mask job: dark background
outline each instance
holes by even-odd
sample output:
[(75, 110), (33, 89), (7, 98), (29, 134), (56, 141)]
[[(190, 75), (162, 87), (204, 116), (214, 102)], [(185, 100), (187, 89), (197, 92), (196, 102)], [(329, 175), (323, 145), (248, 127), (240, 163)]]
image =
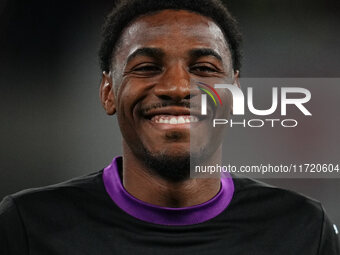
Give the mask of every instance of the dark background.
[[(98, 95), (98, 90), (101, 73), (98, 67), (97, 52), (100, 41), (100, 28), (105, 16), (112, 7), (113, 1), (73, 1), (11, 0), (0, 2), (0, 112), (1, 116), (0, 137), (0, 199), (6, 195), (27, 188), (51, 184), (101, 169), (109, 163), (114, 155), (121, 154), (121, 138), (115, 117), (107, 117), (101, 107)], [(232, 0), (227, 2), (229, 8), (239, 21), (244, 37), (244, 55), (242, 77), (340, 77), (340, 37), (339, 33), (340, 19), (339, 0), (288, 0), (284, 1), (268, 0)], [(339, 203), (340, 179), (270, 179), (266, 182), (297, 191), (321, 201), (334, 222), (340, 224), (340, 207)], [(331, 135), (335, 141), (340, 141), (338, 131)], [(333, 125), (330, 119), (328, 124)]]

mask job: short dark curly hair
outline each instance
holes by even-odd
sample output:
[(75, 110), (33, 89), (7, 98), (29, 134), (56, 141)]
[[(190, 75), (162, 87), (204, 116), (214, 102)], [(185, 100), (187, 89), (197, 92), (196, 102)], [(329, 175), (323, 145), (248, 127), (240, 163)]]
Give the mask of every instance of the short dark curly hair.
[(99, 50), (100, 66), (103, 71), (110, 72), (112, 65), (112, 59), (123, 30), (137, 18), (143, 15), (152, 14), (159, 11), (167, 9), (182, 10), (191, 11), (210, 18), (219, 26), (222, 31), (229, 46), (232, 57), (232, 63), (234, 70), (240, 70), (241, 64), (241, 54), (240, 49), (241, 39), (241, 35), (236, 21), (224, 5), (218, 0), (137, 0), (120, 0), (115, 6), (106, 19), (106, 21), (103, 27), (103, 39)]

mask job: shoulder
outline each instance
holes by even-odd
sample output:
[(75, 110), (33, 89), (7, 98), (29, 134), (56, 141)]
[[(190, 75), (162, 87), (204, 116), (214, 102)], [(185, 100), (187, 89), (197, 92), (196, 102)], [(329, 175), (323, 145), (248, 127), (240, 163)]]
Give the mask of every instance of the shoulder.
[[(97, 213), (104, 205), (111, 204), (102, 181), (102, 170), (91, 174), (79, 177), (57, 184), (43, 187), (24, 190), (8, 196), (4, 198), (0, 204), (0, 254), (26, 254), (29, 246), (38, 245), (42, 243), (50, 244), (57, 239), (64, 240), (65, 236), (69, 235), (74, 236), (85, 231), (94, 222), (89, 220), (101, 216)], [(50, 234), (53, 233), (53, 238)]]
[(294, 203), (305, 203), (310, 206), (315, 207), (318, 209), (321, 209), (321, 206), (320, 202), (314, 199), (307, 196), (294, 191), (278, 187), (265, 183), (261, 181), (249, 178), (237, 176), (233, 175), (233, 179), (235, 188), (235, 194), (241, 198), (244, 198), (258, 200), (264, 200), (270, 202), (274, 202), (282, 204), (289, 203), (289, 204)]
[(89, 199), (103, 193), (102, 192), (104, 188), (102, 181), (102, 170), (90, 174), (82, 176), (60, 183), (43, 187), (27, 189), (8, 196), (4, 198), (0, 205), (0, 214), (10, 210), (15, 207), (20, 211), (22, 208), (29, 208), (31, 212), (36, 208), (42, 209), (47, 207), (50, 208), (55, 208), (68, 203), (72, 203), (82, 201), (86, 197)]
[(298, 222), (302, 224), (306, 223), (310, 220), (321, 227), (324, 216), (324, 211), (320, 202), (302, 194), (289, 190), (273, 186), (260, 181), (249, 178), (241, 178), (238, 176), (233, 176), (235, 189), (234, 200), (235, 206), (243, 208), (248, 211), (250, 207), (256, 210), (252, 214), (257, 215), (266, 214), (275, 218), (275, 216), (280, 217), (281, 220), (285, 220), (293, 222)]
[(96, 189), (97, 187), (102, 181), (101, 179), (103, 170), (101, 170), (92, 173), (73, 178), (63, 182), (42, 187), (27, 189), (16, 193), (11, 195), (14, 198), (18, 198), (26, 196), (38, 195), (38, 194), (51, 192), (51, 193), (55, 192), (59, 192), (78, 189)]
[(306, 249), (313, 250), (313, 252), (318, 251), (317, 254), (339, 254), (339, 242), (337, 232), (333, 224), (328, 217), (323, 207), (320, 202), (309, 197), (296, 192), (269, 185), (259, 181), (248, 178), (243, 178), (233, 175), (235, 190), (234, 196), (230, 208), (230, 212), (233, 221), (240, 222), (246, 222), (247, 230), (257, 233), (261, 232), (261, 235), (268, 241), (273, 239), (275, 244), (278, 240), (282, 240), (283, 234), (287, 242), (302, 249)]

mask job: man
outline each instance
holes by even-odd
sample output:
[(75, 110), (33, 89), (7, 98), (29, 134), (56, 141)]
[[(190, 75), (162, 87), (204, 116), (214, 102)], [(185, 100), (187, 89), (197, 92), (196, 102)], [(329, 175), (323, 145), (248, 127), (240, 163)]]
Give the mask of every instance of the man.
[[(116, 113), (123, 138), (123, 157), (117, 157), (104, 170), (57, 185), (20, 192), (5, 198), (0, 206), (0, 254), (309, 254), (339, 254), (338, 240), (331, 224), (319, 203), (295, 193), (276, 188), (245, 178), (190, 178), (190, 161), (221, 162), (221, 145), (213, 134), (205, 133), (207, 119), (198, 116), (195, 100), (199, 97), (199, 90), (191, 85), (197, 81), (205, 84), (230, 80), (237, 87), (240, 67), (239, 36), (235, 21), (221, 4), (215, 0), (193, 1), (132, 0), (119, 3), (107, 19), (100, 56), (103, 73), (100, 89), (100, 99), (107, 114), (112, 115)], [(226, 111), (228, 115), (232, 109), (230, 95), (225, 93)]]

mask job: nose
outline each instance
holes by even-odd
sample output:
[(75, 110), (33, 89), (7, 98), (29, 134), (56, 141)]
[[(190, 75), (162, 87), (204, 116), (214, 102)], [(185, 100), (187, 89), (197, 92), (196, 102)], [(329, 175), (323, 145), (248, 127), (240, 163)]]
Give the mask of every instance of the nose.
[(190, 99), (190, 76), (188, 72), (182, 64), (178, 63), (168, 68), (164, 73), (161, 79), (154, 89), (154, 92), (156, 96), (163, 100), (170, 100), (178, 102), (185, 99)]

